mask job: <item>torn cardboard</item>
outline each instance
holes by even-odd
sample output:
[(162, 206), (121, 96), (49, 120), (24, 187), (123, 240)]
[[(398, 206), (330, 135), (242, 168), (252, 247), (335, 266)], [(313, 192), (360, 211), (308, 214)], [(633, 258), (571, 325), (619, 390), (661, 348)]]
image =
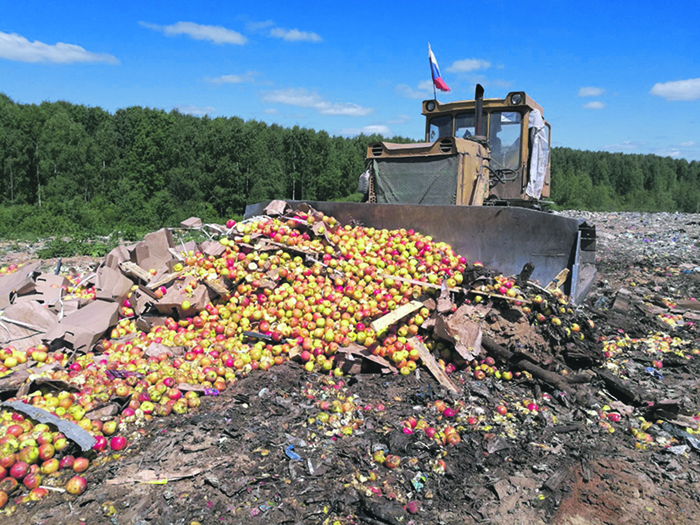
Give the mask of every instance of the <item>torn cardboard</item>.
[(96, 298), (108, 301), (122, 302), (125, 298), (133, 285), (132, 281), (126, 277), (119, 271), (109, 267), (105, 266), (97, 270)]
[(36, 300), (48, 306), (53, 306), (61, 299), (64, 290), (63, 287), (67, 287), (70, 283), (65, 277), (47, 273), (41, 273), (36, 279), (36, 290), (38, 296)]
[(0, 404), (22, 413), (42, 423), (50, 424), (55, 426), (69, 439), (75, 442), (84, 451), (90, 451), (96, 440), (92, 435), (75, 423), (59, 417), (38, 407), (27, 404), (21, 401), (7, 401)]
[[(197, 286), (189, 295), (185, 290), (187, 284), (183, 282), (176, 282), (168, 289), (166, 294), (159, 300), (155, 303), (155, 307), (161, 314), (183, 318), (195, 315), (205, 307), (216, 294), (206, 286)], [(182, 302), (187, 301), (191, 304), (188, 309), (182, 309)]]
[(197, 217), (191, 217), (181, 222), (180, 225), (182, 228), (193, 229), (197, 229), (202, 227), (203, 223), (201, 219)]
[(110, 268), (114, 270), (119, 270), (120, 263), (130, 260), (130, 254), (129, 249), (125, 246), (121, 245), (116, 247), (106, 255), (103, 265)]
[[(12, 344), (17, 350), (22, 351), (35, 346), (41, 343), (43, 335), (55, 327), (58, 322), (58, 315), (35, 301), (30, 301), (11, 305), (6, 308), (2, 315), (2, 319), (9, 333), (9, 341), (5, 344)], [(30, 328), (18, 324), (13, 321), (34, 327)]]
[(4, 309), (11, 304), (11, 300), (14, 295), (25, 295), (34, 291), (36, 287), (34, 279), (40, 265), (39, 260), (19, 267), (16, 272), (10, 274), (6, 274), (0, 278), (0, 310)]
[(87, 352), (104, 333), (117, 322), (119, 305), (114, 302), (96, 300), (64, 318), (49, 332), (43, 338), (50, 346), (61, 339), (77, 351)]
[(465, 315), (471, 309), (470, 305), (464, 304), (453, 314), (446, 317), (438, 315), (435, 322), (434, 333), (436, 337), (443, 339), (454, 344), (456, 350), (465, 361), (469, 361), (475, 358), (481, 353), (482, 331), (479, 324), (468, 319)]
[(156, 269), (163, 267), (168, 267), (169, 262), (173, 261), (173, 257), (169, 250), (174, 247), (174, 243), (171, 231), (168, 229), (162, 229), (145, 236), (143, 241), (136, 244), (131, 253), (131, 260), (145, 270)]

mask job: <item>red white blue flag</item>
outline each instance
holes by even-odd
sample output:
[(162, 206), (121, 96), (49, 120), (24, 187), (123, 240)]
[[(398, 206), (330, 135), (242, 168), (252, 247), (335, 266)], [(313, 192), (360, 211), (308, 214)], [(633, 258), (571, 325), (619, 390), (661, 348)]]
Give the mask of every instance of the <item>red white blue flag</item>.
[(449, 92), (451, 88), (449, 88), (441, 77), (439, 67), (436, 59), (431, 49), (429, 43), (429, 58), (431, 69), (431, 73), (434, 86), (438, 89), (445, 92)]

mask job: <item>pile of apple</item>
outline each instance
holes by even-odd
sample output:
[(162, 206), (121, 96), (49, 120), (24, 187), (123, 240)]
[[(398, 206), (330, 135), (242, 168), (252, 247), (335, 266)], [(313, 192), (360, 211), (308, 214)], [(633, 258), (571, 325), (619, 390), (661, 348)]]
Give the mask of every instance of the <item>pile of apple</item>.
[[(316, 212), (298, 213), (286, 218), (262, 218), (239, 224), (229, 221), (230, 234), (220, 239), (224, 252), (218, 257), (197, 252), (185, 252), (178, 268), (185, 283), (179, 318), (169, 317), (146, 333), (136, 329), (130, 295), (120, 307), (122, 318), (107, 337), (91, 352), (69, 359), (64, 352), (50, 352), (43, 344), (22, 353), (10, 347), (2, 350), (1, 374), (30, 359), (40, 364), (58, 362), (62, 368), (41, 374), (75, 387), (56, 392), (31, 392), (24, 401), (76, 423), (96, 437), (95, 453), (123, 450), (127, 441), (115, 432), (126, 433), (131, 425), (173, 413), (182, 414), (200, 405), (200, 394), (217, 394), (241, 376), (286, 362), (294, 348), (307, 371), (343, 375), (335, 360), (339, 348), (354, 342), (393, 362), (402, 374), (410, 374), (419, 364), (418, 354), (408, 339), (419, 334), (447, 372), (467, 367), (477, 380), (489, 375), (509, 379), (510, 372), (500, 372), (492, 361), (466, 363), (445, 344), (430, 338), (420, 328), (430, 312), (425, 308), (400, 320), (383, 333), (376, 334), (369, 324), (409, 301), (435, 289), (422, 285), (460, 286), (468, 261), (453, 253), (450, 246), (409, 229), (383, 230), (358, 226), (340, 226), (335, 219)], [(53, 456), (43, 460), (38, 451), (42, 445), (51, 445), (56, 455), (56, 433), (39, 441), (39, 434), (49, 434), (49, 430), (21, 419), (23, 432), (16, 437), (17, 424), (1, 426), (2, 457), (15, 457), (10, 469), (19, 461), (28, 465), (26, 470), (16, 467), (14, 491), (21, 481), (27, 489), (35, 490), (30, 473), (51, 478), (57, 471), (41, 474), (45, 461), (54, 466)], [(359, 418), (351, 417), (361, 408), (349, 405), (350, 399), (322, 406), (317, 422), (330, 425), (337, 434), (349, 434), (357, 427)], [(210, 279), (228, 279), (231, 291), (199, 311), (193, 309), (190, 296)], [(525, 295), (510, 279), (500, 276), (484, 287), (482, 292), (502, 295), (524, 303)], [(534, 300), (535, 308), (526, 312), (550, 317), (569, 306), (556, 299), (554, 304)], [(121, 412), (107, 419), (90, 416), (92, 411), (108, 403), (118, 404)], [(458, 440), (460, 434), (446, 428), (438, 431), (446, 443)], [(19, 460), (19, 453), (25, 449), (37, 450), (32, 462)], [(82, 478), (71, 481), (69, 492), (85, 486)], [(75, 288), (69, 292), (92, 296), (95, 290)], [(166, 287), (155, 290), (156, 297), (167, 293)], [(8, 422), (22, 416), (10, 414)]]
[(15, 273), (19, 268), (22, 264), (18, 265), (13, 263), (7, 266), (4, 266), (0, 267), (0, 277), (5, 276), (3, 275)]
[[(37, 501), (47, 495), (49, 489), (63, 483), (66, 492), (76, 495), (82, 494), (87, 485), (87, 481), (81, 474), (87, 470), (91, 461), (84, 456), (74, 457), (70, 452), (72, 447), (70, 442), (63, 433), (51, 430), (50, 426), (45, 424), (35, 424), (31, 420), (16, 412), (5, 411), (0, 414), (0, 509), (5, 506), (9, 497), (19, 493), (18, 501)], [(108, 441), (104, 434), (99, 434), (93, 449), (97, 454), (110, 449), (114, 451), (123, 450), (126, 446), (126, 439), (122, 436), (114, 436)], [(22, 495), (22, 489), (29, 491), (27, 495)], [(62, 401), (69, 398), (61, 397)]]

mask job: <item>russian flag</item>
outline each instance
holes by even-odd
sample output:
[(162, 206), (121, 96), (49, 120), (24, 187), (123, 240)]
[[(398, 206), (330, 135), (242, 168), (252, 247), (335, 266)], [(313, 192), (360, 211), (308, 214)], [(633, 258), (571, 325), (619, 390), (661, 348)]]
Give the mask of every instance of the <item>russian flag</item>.
[(432, 79), (435, 87), (440, 90), (449, 93), (450, 89), (441, 77), (439, 67), (436, 59), (431, 49), (429, 43), (429, 60), (430, 62)]

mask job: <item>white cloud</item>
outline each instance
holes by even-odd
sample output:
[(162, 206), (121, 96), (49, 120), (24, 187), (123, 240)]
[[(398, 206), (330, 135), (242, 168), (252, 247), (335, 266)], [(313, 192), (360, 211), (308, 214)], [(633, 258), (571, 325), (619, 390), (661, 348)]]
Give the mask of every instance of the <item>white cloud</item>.
[(692, 147), (696, 146), (696, 143), (693, 141), (685, 141), (687, 142), (683, 142), (679, 145), (682, 147)]
[(416, 99), (421, 99), (425, 98), (430, 94), (425, 92), (411, 88), (408, 84), (398, 84), (395, 88), (395, 92), (399, 95), (405, 98)]
[(636, 142), (632, 141), (623, 141), (616, 144), (607, 145), (603, 148), (606, 150), (610, 150), (619, 151), (619, 150), (626, 151), (631, 151), (638, 150), (640, 147), (645, 145), (645, 143)]
[(684, 80), (661, 83), (656, 83), (652, 88), (650, 93), (661, 97), (671, 101), (680, 101), (678, 100), (689, 101), (700, 99), (700, 78)]
[(474, 71), (483, 69), (487, 69), (491, 67), (491, 63), (485, 60), (479, 59), (463, 59), (455, 61), (451, 66), (449, 66), (446, 70), (450, 72), (457, 73), (461, 73)]
[(602, 95), (605, 91), (605, 89), (597, 87), (590, 86), (588, 87), (581, 87), (578, 93), (578, 97), (596, 97)]
[(287, 30), (282, 28), (277, 27), (270, 30), (269, 36), (291, 42), (299, 42), (303, 41), (308, 42), (321, 42), (322, 38), (317, 33), (304, 31), (300, 31), (296, 29)]
[(294, 106), (314, 109), (323, 115), (346, 116), (365, 116), (371, 113), (374, 109), (365, 107), (353, 103), (333, 102), (326, 101), (320, 94), (308, 90), (304, 88), (291, 88), (264, 92), (261, 95), (264, 102), (290, 105)]
[(592, 101), (583, 105), (584, 108), (589, 109), (600, 110), (605, 108), (606, 106), (603, 102), (597, 101)]
[(412, 120), (412, 119), (409, 115), (403, 114), (399, 114), (393, 119), (387, 122), (390, 124), (402, 124)]
[(679, 157), (681, 153), (677, 148), (668, 148), (664, 149), (658, 149), (654, 151), (655, 154), (664, 157)]
[(348, 135), (352, 136), (361, 134), (368, 135), (376, 134), (381, 135), (385, 137), (389, 137), (392, 135), (391, 131), (389, 127), (385, 125), (370, 125), (360, 128), (346, 128), (340, 131), (340, 135)]
[(37, 41), (31, 42), (20, 34), (0, 32), (0, 58), (21, 62), (37, 63), (42, 62), (64, 64), (80, 62), (80, 63), (101, 62), (112, 64), (119, 64), (119, 60), (115, 57), (105, 53), (95, 53), (87, 51), (81, 46), (59, 42), (53, 45)]
[(247, 42), (247, 38), (243, 35), (233, 30), (219, 26), (203, 25), (191, 22), (178, 22), (174, 24), (165, 26), (143, 22), (138, 23), (143, 27), (160, 32), (168, 36), (186, 35), (196, 40), (207, 40), (219, 44), (231, 44), (242, 45)]
[(405, 98), (418, 99), (424, 99), (429, 98), (432, 94), (433, 85), (431, 80), (425, 80), (420, 82), (415, 89), (406, 84), (398, 84), (395, 88), (395, 92), (399, 95)]
[(254, 22), (250, 21), (246, 23), (246, 29), (251, 32), (256, 32), (269, 27), (274, 26), (274, 21), (270, 20), (259, 22)]
[(242, 75), (233, 75), (235, 74), (224, 75), (214, 78), (207, 77), (205, 80), (208, 82), (215, 84), (231, 84), (250, 83), (254, 82), (254, 77), (258, 74), (253, 71), (249, 71)]
[(179, 105), (175, 108), (179, 113), (197, 116), (202, 116), (214, 113), (216, 108), (210, 106), (202, 107), (191, 105)]
[(512, 82), (503, 80), (495, 80), (489, 83), (496, 87), (505, 88), (509, 88), (512, 86)]
[(273, 115), (279, 114), (279, 111), (277, 109), (273, 108), (266, 108), (265, 110), (264, 108), (264, 113), (268, 114)]

